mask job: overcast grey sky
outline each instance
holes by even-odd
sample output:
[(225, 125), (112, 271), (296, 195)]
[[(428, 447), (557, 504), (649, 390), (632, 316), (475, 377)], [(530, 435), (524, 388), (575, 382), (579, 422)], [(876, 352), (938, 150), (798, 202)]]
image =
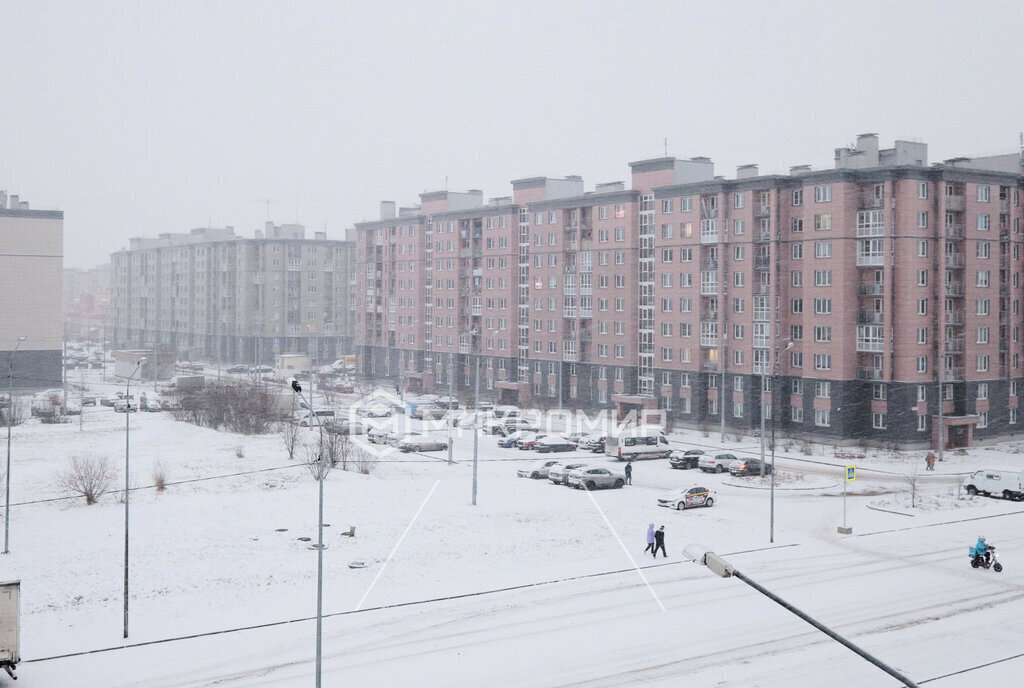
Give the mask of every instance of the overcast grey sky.
[(337, 239), (353, 222), (376, 218), (379, 199), (413, 205), (423, 190), (481, 188), (487, 197), (511, 195), (510, 179), (536, 175), (582, 174), (587, 184), (628, 179), (628, 161), (668, 154), (678, 156), (709, 155), (719, 173), (732, 177), (738, 164), (760, 163), (762, 173), (786, 171), (791, 164), (831, 167), (833, 148), (851, 143), (858, 132), (877, 132), (885, 148), (897, 137), (927, 140), (931, 159), (1015, 151), (1024, 125), (1021, 48), (1024, 13), (1022, 2), (559, 2), (555, 1), (483, 2), (62, 2), (0, 0), (0, 186), (39, 207), (65, 210), (65, 266), (88, 267), (105, 262), (132, 237), (230, 224), (247, 237), (269, 217), (276, 222), (299, 222)]

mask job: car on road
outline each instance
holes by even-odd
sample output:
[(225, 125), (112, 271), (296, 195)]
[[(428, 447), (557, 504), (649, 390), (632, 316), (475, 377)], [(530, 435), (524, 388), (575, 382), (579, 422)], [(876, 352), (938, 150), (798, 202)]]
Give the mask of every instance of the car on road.
[(410, 418), (423, 420), (430, 419), (440, 419), (444, 417), (447, 412), (447, 410), (439, 406), (431, 405), (419, 405), (421, 406), (416, 406), (410, 414)]
[(342, 435), (352, 435), (365, 434), (367, 430), (367, 426), (361, 421), (344, 419), (339, 421), (329, 421), (324, 423), (324, 430), (331, 434)]
[(589, 451), (593, 453), (604, 453), (607, 439), (607, 435), (602, 435), (598, 436), (590, 436), (581, 440), (578, 446), (579, 449)]
[(395, 443), (395, 446), (403, 452), (415, 452), (445, 450), (448, 448), (448, 444), (444, 441), (437, 440), (424, 435), (413, 435), (405, 435)]
[(368, 442), (375, 444), (386, 444), (388, 435), (390, 431), (388, 428), (372, 427), (368, 429), (366, 434)]
[(249, 372), (249, 367), (245, 365), (233, 365), (235, 366), (228, 367), (225, 372), (232, 374), (245, 374)]
[(261, 375), (266, 374), (274, 374), (274, 368), (270, 366), (266, 365), (259, 365), (251, 368), (250, 372)]
[(772, 465), (761, 461), (760, 459), (751, 458), (749, 459), (740, 459), (735, 461), (730, 464), (728, 469), (731, 475), (735, 476), (762, 475), (762, 470), (766, 476), (772, 474)]
[(558, 460), (543, 460), (535, 463), (529, 467), (524, 469), (519, 469), (517, 472), (518, 477), (524, 477), (534, 479), (539, 479), (548, 478), (552, 468), (559, 465)]
[(730, 453), (722, 453), (713, 456), (705, 454), (699, 457), (698, 462), (698, 468), (705, 472), (710, 472), (721, 473), (726, 472), (732, 462), (738, 460), (738, 457)]
[(549, 472), (548, 478), (553, 484), (566, 485), (569, 473), (578, 469), (584, 468), (588, 465), (583, 462), (570, 462), (566, 463), (559, 463), (553, 466)]
[(516, 417), (507, 417), (498, 419), (494, 418), (487, 420), (484, 427), (486, 433), (506, 435), (518, 430), (526, 430), (535, 431), (539, 430), (538, 426), (524, 418)]
[(699, 449), (691, 449), (686, 451), (678, 450), (672, 451), (669, 457), (669, 463), (671, 468), (676, 469), (689, 469), (697, 467), (700, 456), (704, 455), (704, 451)]
[(325, 425), (336, 417), (334, 409), (318, 409), (311, 413), (305, 410), (296, 411), (292, 421), (301, 427), (317, 427), (321, 423)]
[(160, 412), (164, 410), (160, 400), (152, 397), (141, 397), (139, 403), (141, 411), (148, 412)]
[(440, 398), (432, 402), (437, 406), (446, 409), (458, 409), (460, 405), (458, 400), (450, 397)]
[(535, 441), (533, 449), (539, 453), (574, 451), (577, 449), (576, 445), (565, 438), (554, 435), (544, 437)]
[(682, 510), (693, 507), (702, 506), (709, 507), (713, 506), (716, 493), (703, 486), (695, 486), (688, 489), (682, 488), (674, 491), (658, 499), (659, 506)]
[(622, 488), (625, 484), (625, 475), (602, 467), (585, 467), (569, 472), (567, 483), (572, 488), (591, 490), (607, 488)]

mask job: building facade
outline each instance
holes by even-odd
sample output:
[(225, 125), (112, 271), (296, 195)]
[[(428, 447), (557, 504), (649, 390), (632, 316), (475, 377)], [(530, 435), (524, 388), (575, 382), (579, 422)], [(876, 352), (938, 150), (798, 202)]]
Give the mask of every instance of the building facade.
[(1017, 432), (1021, 368), (1022, 172), (1020, 155), (949, 160), (929, 166), (925, 143), (897, 141), (892, 149), (879, 149), (877, 135), (867, 134), (852, 147), (836, 149), (834, 169), (791, 168), (788, 175), (759, 175), (756, 165), (741, 166), (733, 180), (715, 176), (711, 160), (662, 158), (631, 163), (631, 189), (612, 183), (584, 193), (582, 180), (536, 178), (513, 181), (513, 196), (483, 204), (481, 192), (422, 194), (420, 206), (357, 227), (356, 335), (364, 373), (408, 378), (412, 389), (444, 390), (450, 351), (455, 386), (469, 389), (479, 360), (484, 398), (543, 406), (664, 410), (672, 420), (690, 425), (748, 430), (761, 426), (761, 411), (781, 435), (913, 445), (936, 444), (939, 432), (953, 447)]
[[(62, 303), (63, 235), (63, 211), (34, 210), (17, 196), (0, 192), (0, 294), (0, 358), (7, 373), (9, 364), (13, 364), (12, 387), (37, 389), (60, 386), (62, 378), (62, 348), (63, 342)], [(10, 357), (17, 347), (17, 355)]]
[(328, 240), (325, 232), (316, 232), (313, 239), (306, 239), (303, 226), (268, 224), (251, 239), (236, 236), (232, 227), (196, 229), (186, 234), (163, 234), (154, 239), (132, 238), (129, 249), (112, 254), (113, 316), (111, 339), (119, 347), (157, 350), (177, 358), (272, 364), (276, 353), (305, 353), (324, 364), (353, 351), (351, 294), (354, 247), (352, 241)]

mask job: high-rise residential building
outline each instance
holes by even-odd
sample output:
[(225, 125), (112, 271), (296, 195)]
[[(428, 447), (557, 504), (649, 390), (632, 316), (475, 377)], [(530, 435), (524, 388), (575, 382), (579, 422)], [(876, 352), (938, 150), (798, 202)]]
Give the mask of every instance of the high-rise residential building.
[[(34, 210), (17, 196), (0, 192), (0, 358), (7, 373), (9, 364), (13, 362), (12, 386), (23, 388), (43, 388), (60, 386), (62, 378), (62, 331), (63, 211)], [(17, 347), (17, 354), (11, 359), (11, 354)]]
[(63, 311), (65, 319), (65, 331), (68, 339), (101, 343), (106, 342), (107, 326), (111, 316), (111, 267), (109, 263), (92, 269), (63, 268)]
[(469, 389), (479, 360), (484, 397), (504, 402), (588, 408), (662, 409), (677, 423), (749, 430), (760, 426), (762, 412), (780, 434), (920, 445), (937, 442), (939, 431), (954, 446), (1016, 432), (1022, 371), (1021, 314), (1024, 168), (1019, 154), (928, 163), (926, 143), (902, 141), (880, 150), (876, 134), (864, 134), (850, 147), (836, 149), (834, 169), (791, 168), (788, 175), (760, 175), (756, 164), (739, 167), (733, 180), (714, 175), (711, 160), (663, 158), (631, 162), (632, 184), (601, 185), (586, 193), (581, 178), (514, 180), (512, 197), (482, 203), (482, 192), (423, 194), (417, 206), (357, 225), (356, 335), (364, 373), (406, 378), (410, 389), (444, 391), (451, 365), (458, 389)]
[(132, 238), (129, 249), (112, 254), (113, 312), (111, 340), (119, 346), (172, 352), (178, 358), (271, 364), (276, 353), (307, 353), (324, 364), (353, 351), (351, 294), (354, 244), (347, 240), (328, 240), (325, 232), (316, 232), (313, 239), (306, 239), (303, 225), (275, 225), (270, 222), (252, 238), (236, 237), (233, 227), (196, 229), (183, 234), (162, 234), (155, 238)]

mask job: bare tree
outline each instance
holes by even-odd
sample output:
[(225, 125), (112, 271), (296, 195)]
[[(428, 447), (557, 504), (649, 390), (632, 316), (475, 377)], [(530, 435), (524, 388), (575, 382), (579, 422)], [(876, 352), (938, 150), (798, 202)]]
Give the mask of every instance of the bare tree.
[(327, 460), (332, 468), (337, 468), (340, 464), (341, 469), (347, 471), (352, 460), (355, 447), (349, 435), (335, 432), (329, 432), (324, 435), (324, 444), (323, 451), (325, 460)]
[(289, 422), (282, 423), (280, 432), (288, 455), (289, 460), (294, 460), (296, 451), (298, 447), (299, 443), (300, 430), (298, 426)]
[(303, 443), (303, 445), (306, 461), (305, 465), (310, 474), (315, 480), (320, 481), (325, 479), (332, 468), (331, 463), (326, 454), (320, 451), (319, 443), (315, 442)]
[(916, 498), (919, 484), (921, 477), (918, 472), (918, 467), (916, 461), (911, 472), (905, 473), (902, 476), (903, 482), (907, 485), (912, 501), (911, 507), (916, 509)]
[(109, 490), (114, 478), (107, 457), (93, 458), (76, 456), (71, 458), (69, 469), (58, 476), (58, 485), (62, 490), (85, 497), (87, 505), (95, 504), (101, 496)]
[(13, 426), (21, 425), (27, 417), (26, 404), (16, 396), (13, 400), (6, 400), (0, 408), (0, 425), (5, 426), (9, 423)]
[(375, 455), (360, 448), (354, 448), (352, 460), (358, 472), (367, 475), (371, 474), (376, 468), (378, 464), (378, 460)]

